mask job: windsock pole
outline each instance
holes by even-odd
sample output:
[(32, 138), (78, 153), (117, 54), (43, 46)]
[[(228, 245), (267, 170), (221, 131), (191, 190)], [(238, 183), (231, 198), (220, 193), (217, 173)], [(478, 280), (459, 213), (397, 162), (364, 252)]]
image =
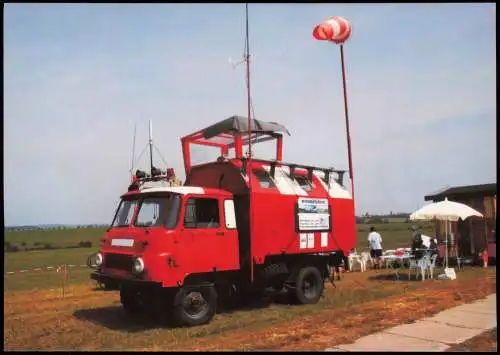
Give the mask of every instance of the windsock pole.
[(340, 44), (341, 67), (342, 73), (344, 104), (346, 127), (347, 146), (348, 152), (349, 175), (351, 182), (351, 186), (353, 202), (355, 203), (354, 181), (353, 176), (352, 153), (351, 146), (350, 129), (349, 120), (348, 105), (347, 94), (346, 81), (345, 66), (344, 57), (343, 44)]
[(355, 197), (353, 173), (352, 155), (351, 144), (348, 109), (346, 84), (345, 63), (344, 57), (343, 44), (349, 39), (352, 30), (350, 24), (345, 18), (339, 16), (335, 16), (314, 27), (313, 32), (313, 36), (316, 40), (332, 42), (340, 45), (341, 69), (343, 86), (344, 106), (346, 126), (347, 145), (348, 153), (349, 175), (351, 182), (351, 186), (353, 203), (355, 203)]

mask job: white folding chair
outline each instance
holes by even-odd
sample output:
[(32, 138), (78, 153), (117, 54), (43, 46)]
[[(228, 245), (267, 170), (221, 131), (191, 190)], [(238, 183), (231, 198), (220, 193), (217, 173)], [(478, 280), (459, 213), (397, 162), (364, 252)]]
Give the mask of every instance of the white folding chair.
[(429, 272), (430, 279), (434, 279), (434, 271), (436, 263), (436, 261), (438, 256), (439, 255), (435, 254), (430, 257), (429, 265), (428, 263), (427, 268)]
[(359, 263), (359, 258), (361, 257), (357, 254), (356, 254), (353, 253), (348, 256), (349, 267), (349, 271), (352, 272), (354, 268), (354, 264), (357, 263)]
[(427, 267), (430, 262), (428, 255), (424, 255), (421, 259), (410, 259), (410, 263), (408, 271), (408, 278), (410, 281), (411, 277), (411, 270), (414, 269), (416, 270), (416, 278), (418, 281), (418, 276), (419, 270), (420, 270), (422, 277), (422, 281), (426, 280), (425, 279), (425, 271)]
[(362, 252), (360, 258), (359, 257), (359, 262), (361, 266), (361, 271), (364, 272), (366, 271), (368, 262), (370, 261), (371, 263), (371, 258), (370, 254), (366, 252)]

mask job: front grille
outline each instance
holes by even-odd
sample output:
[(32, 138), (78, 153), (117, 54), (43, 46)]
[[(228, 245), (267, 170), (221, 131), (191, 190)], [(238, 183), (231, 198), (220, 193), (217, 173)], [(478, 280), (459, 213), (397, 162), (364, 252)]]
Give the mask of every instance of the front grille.
[(133, 264), (132, 256), (123, 254), (115, 254), (111, 253), (109, 254), (105, 254), (104, 257), (104, 267), (107, 268), (117, 269), (121, 270), (130, 271), (132, 270)]

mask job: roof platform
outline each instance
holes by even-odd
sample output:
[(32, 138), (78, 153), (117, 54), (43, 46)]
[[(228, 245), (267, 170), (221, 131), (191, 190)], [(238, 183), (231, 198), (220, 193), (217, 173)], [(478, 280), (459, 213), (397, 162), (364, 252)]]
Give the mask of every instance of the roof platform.
[(186, 176), (188, 175), (191, 168), (191, 162), (190, 145), (194, 144), (213, 147), (220, 148), (222, 156), (228, 157), (229, 153), (229, 149), (234, 149), (235, 153), (234, 158), (244, 159), (243, 152), (243, 146), (249, 143), (249, 141), (253, 144), (272, 140), (276, 140), (276, 161), (282, 161), (282, 145), (283, 133), (290, 135), (290, 133), (286, 127), (276, 122), (269, 122), (252, 119), (250, 125), (250, 136), (248, 129), (248, 118), (241, 116), (235, 115), (189, 135), (185, 136), (181, 138)]

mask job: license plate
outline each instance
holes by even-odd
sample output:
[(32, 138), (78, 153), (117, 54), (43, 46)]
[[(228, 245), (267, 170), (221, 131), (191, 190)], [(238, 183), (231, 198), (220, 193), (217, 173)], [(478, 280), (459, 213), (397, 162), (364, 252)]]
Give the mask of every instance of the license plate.
[(113, 246), (132, 247), (134, 244), (134, 239), (112, 239), (111, 244)]

